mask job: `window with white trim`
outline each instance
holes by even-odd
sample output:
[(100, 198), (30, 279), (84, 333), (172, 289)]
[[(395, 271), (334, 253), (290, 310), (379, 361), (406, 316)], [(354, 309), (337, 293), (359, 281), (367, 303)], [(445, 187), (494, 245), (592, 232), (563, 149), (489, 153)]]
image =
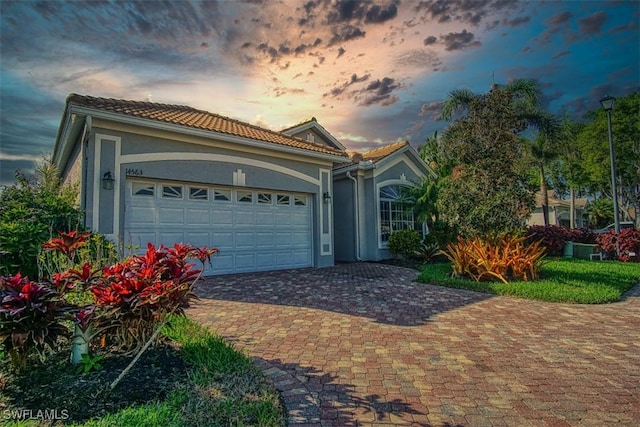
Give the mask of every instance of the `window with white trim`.
[(163, 185), (162, 188), (162, 197), (165, 198), (182, 199), (182, 186), (168, 185)]
[(237, 202), (242, 203), (252, 203), (253, 201), (253, 193), (250, 191), (244, 191), (238, 190), (236, 193), (236, 198)]
[(213, 192), (215, 201), (220, 201), (227, 202), (231, 200), (231, 190), (225, 189), (215, 188)]
[(154, 195), (155, 185), (152, 183), (132, 182), (132, 196), (153, 197)]
[(208, 197), (209, 192), (208, 188), (204, 187), (189, 187), (189, 199), (192, 200), (196, 200), (207, 201), (209, 196)]
[(414, 201), (409, 192), (409, 187), (398, 185), (390, 185), (380, 188), (379, 194), (379, 219), (380, 227), (379, 232), (380, 242), (385, 245), (388, 241), (389, 237), (393, 232), (407, 229), (412, 230), (416, 230), (422, 233), (423, 229), (422, 224), (416, 223), (414, 216), (413, 209)]
[(290, 196), (287, 194), (277, 194), (277, 198), (276, 201), (277, 205), (290, 205)]
[(266, 204), (271, 205), (272, 203), (272, 194), (268, 193), (258, 193), (258, 204)]

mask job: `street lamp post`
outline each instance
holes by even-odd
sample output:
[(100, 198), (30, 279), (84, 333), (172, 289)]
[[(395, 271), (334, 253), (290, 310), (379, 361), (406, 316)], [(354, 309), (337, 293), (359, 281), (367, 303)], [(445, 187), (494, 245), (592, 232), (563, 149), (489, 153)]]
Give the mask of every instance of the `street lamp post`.
[(616, 236), (616, 256), (619, 257), (620, 253), (619, 240), (620, 226), (618, 210), (618, 198), (616, 176), (616, 168), (614, 144), (612, 136), (611, 116), (611, 112), (615, 104), (616, 98), (607, 95), (599, 101), (600, 102), (607, 115), (608, 129), (608, 135), (610, 151), (611, 172), (613, 197), (614, 217), (614, 224)]

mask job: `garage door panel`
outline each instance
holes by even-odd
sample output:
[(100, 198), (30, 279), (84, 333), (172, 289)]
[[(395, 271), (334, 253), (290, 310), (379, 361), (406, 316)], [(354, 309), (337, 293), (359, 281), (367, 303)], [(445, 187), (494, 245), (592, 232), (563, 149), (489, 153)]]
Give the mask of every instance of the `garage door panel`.
[(309, 259), (311, 258), (311, 254), (309, 250), (304, 250), (302, 251), (294, 251), (292, 252), (291, 261), (295, 266), (304, 266), (308, 265)]
[(311, 245), (311, 240), (309, 235), (308, 232), (296, 232), (292, 233), (292, 245), (297, 247), (301, 246), (308, 247)]
[(155, 224), (156, 221), (155, 216), (155, 209), (152, 207), (135, 206), (130, 208), (130, 222), (133, 226), (145, 224)]
[(192, 209), (187, 209), (187, 225), (199, 225), (208, 226), (211, 222), (209, 209), (194, 209), (190, 208)]
[(160, 207), (157, 209), (158, 215), (158, 224), (162, 226), (163, 225), (184, 225), (184, 209), (180, 208), (174, 208)]
[(290, 232), (280, 232), (276, 233), (276, 246), (279, 247), (290, 247), (292, 242), (292, 237)]
[(237, 210), (234, 214), (234, 225), (238, 226), (255, 225), (255, 212), (246, 210)]
[(275, 234), (272, 232), (259, 232), (257, 233), (256, 234), (256, 246), (259, 248), (266, 248), (273, 247), (275, 244)]
[(231, 210), (220, 210), (214, 209), (212, 213), (212, 223), (219, 225), (229, 225), (229, 226), (233, 225), (233, 214)]
[[(311, 207), (308, 203), (302, 206), (295, 205), (294, 200), (308, 200), (308, 196), (289, 194), (288, 199), (281, 194), (278, 200), (273, 193), (262, 193), (272, 195), (272, 203), (260, 203), (259, 190), (246, 189), (238, 190), (208, 186), (208, 195), (225, 192), (226, 199), (211, 198), (198, 200), (132, 195), (131, 190), (127, 194), (125, 212), (125, 242), (140, 246), (139, 253), (145, 253), (147, 242), (172, 246), (176, 243), (187, 243), (200, 247), (218, 248), (220, 252), (212, 257), (211, 265), (205, 265), (205, 274), (225, 274), (312, 266)], [(159, 182), (151, 186), (176, 185)], [(245, 196), (239, 199), (235, 191), (241, 191)], [(205, 188), (207, 184), (192, 184)]]
[(184, 233), (180, 232), (160, 232), (158, 238), (159, 236), (159, 243), (167, 247), (172, 247), (176, 243), (185, 243)]
[(213, 232), (211, 240), (211, 246), (215, 247), (221, 250), (232, 250), (234, 246), (233, 239), (233, 232)]
[(274, 217), (274, 212), (270, 211), (265, 211), (267, 212), (256, 212), (256, 225), (260, 227), (268, 227), (273, 226), (275, 222)]
[(235, 232), (235, 249), (251, 249), (255, 248), (256, 244), (256, 237), (254, 232)]
[(308, 212), (301, 212), (295, 211), (292, 215), (292, 219), (291, 223), (295, 226), (304, 226), (305, 228), (309, 228), (310, 224), (310, 220)]
[(220, 252), (211, 257), (212, 270), (215, 274), (219, 274), (232, 273), (234, 269), (233, 255), (229, 254), (226, 255)]
[(210, 248), (211, 242), (209, 233), (203, 232), (187, 232), (186, 235), (186, 243), (196, 246), (201, 247), (205, 246)]
[(133, 246), (131, 249), (132, 252), (138, 253), (143, 253), (146, 251), (147, 243), (149, 242), (156, 243), (156, 233), (152, 231), (146, 232), (140, 231), (136, 232), (128, 233), (125, 237), (126, 241), (125, 243)]
[(240, 254), (236, 254), (235, 259), (235, 269), (238, 271), (250, 271), (255, 269), (255, 254), (251, 253), (242, 253)]
[(275, 266), (275, 258), (273, 253), (257, 253), (256, 256), (256, 267), (260, 269), (270, 268)]

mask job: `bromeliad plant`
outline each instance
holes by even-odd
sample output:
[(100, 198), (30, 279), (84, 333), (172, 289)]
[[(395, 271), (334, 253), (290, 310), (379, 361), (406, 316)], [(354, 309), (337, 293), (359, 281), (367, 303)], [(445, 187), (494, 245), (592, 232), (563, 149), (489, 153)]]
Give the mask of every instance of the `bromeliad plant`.
[(478, 282), (483, 281), (500, 281), (507, 284), (509, 280), (534, 280), (538, 278), (545, 254), (545, 248), (541, 245), (541, 241), (537, 241), (530, 244), (525, 244), (525, 237), (506, 236), (494, 241), (479, 238), (465, 239), (459, 237), (457, 242), (447, 245), (447, 250), (442, 252), (452, 263), (454, 277), (465, 277)]

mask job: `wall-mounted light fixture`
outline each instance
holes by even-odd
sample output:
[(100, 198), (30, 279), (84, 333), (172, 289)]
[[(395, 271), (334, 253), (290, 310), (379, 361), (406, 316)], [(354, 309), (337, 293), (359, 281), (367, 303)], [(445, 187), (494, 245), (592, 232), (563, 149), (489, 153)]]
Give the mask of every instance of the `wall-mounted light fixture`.
[(102, 188), (106, 190), (113, 190), (114, 184), (115, 179), (113, 177), (110, 171), (108, 171), (103, 175), (102, 180)]
[(329, 192), (325, 192), (323, 195), (323, 197), (324, 203), (329, 204), (331, 201), (331, 196)]

